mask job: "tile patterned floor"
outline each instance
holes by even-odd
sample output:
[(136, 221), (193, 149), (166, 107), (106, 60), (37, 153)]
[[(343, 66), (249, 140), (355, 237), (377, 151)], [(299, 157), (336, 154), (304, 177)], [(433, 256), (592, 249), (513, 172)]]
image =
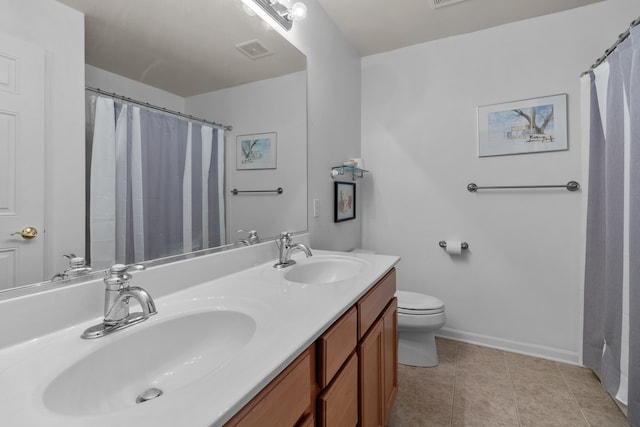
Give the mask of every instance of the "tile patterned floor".
[(622, 413), (589, 369), (443, 339), (437, 339), (440, 366), (432, 368), (421, 368), (399, 365), (399, 389), (388, 427), (429, 427), (433, 426), (462, 427), (511, 427), (520, 426), (577, 427), (581, 426), (624, 427), (629, 425)]

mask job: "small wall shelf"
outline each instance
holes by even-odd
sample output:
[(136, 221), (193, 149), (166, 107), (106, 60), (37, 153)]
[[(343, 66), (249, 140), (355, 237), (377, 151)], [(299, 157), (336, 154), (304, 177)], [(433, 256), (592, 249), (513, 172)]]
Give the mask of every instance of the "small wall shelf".
[(337, 176), (347, 174), (351, 174), (354, 181), (358, 178), (363, 178), (365, 173), (370, 171), (351, 166), (334, 166), (331, 170), (331, 175), (334, 180)]

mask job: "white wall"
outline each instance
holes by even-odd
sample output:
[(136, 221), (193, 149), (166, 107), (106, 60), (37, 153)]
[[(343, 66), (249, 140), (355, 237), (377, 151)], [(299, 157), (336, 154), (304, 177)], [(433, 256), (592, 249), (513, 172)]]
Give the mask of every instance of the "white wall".
[[(284, 231), (307, 231), (306, 140), (307, 125), (306, 108), (306, 72), (299, 72), (288, 75), (187, 98), (186, 112), (195, 116), (208, 117), (233, 127), (232, 131), (225, 132), (226, 142), (226, 178), (227, 232), (230, 242), (246, 238), (246, 233), (236, 234), (237, 229), (257, 230), (262, 237), (273, 237)], [(277, 132), (277, 168), (272, 170), (236, 170), (237, 135)], [(282, 195), (268, 194), (230, 195), (229, 190), (235, 188), (239, 190), (268, 190), (282, 187), (284, 191)]]
[(85, 77), (87, 86), (103, 90), (107, 92), (111, 92), (134, 99), (138, 101), (145, 102), (174, 111), (185, 113), (185, 98), (140, 82), (110, 72), (87, 64), (85, 67)]
[[(308, 152), (308, 212), (312, 248), (333, 250), (348, 250), (360, 246), (362, 220), (359, 196), (356, 220), (335, 224), (333, 220), (333, 181), (330, 175), (330, 169), (348, 159), (360, 156), (360, 55), (347, 41), (316, 0), (303, 0), (309, 10), (305, 21), (296, 22), (289, 33), (279, 29), (282, 35), (307, 56), (307, 78)], [(318, 218), (313, 216), (313, 199), (320, 199), (320, 210)], [(357, 182), (359, 192), (363, 181)]]
[[(584, 183), (580, 129), (579, 75), (627, 28), (630, 20), (640, 14), (640, 6), (634, 0), (609, 0), (595, 5), (362, 58), (362, 152), (373, 178), (365, 184), (363, 214), (363, 247), (403, 257), (398, 269), (398, 288), (433, 294), (445, 301), (448, 321), (441, 335), (573, 362), (580, 361), (581, 339), (583, 244), (583, 192), (570, 193), (564, 190), (482, 191), (472, 195), (465, 185), (563, 184), (572, 179)], [(476, 106), (562, 93), (568, 93), (569, 151), (484, 158), (477, 158)], [(460, 239), (469, 242), (470, 250), (461, 257), (450, 257), (437, 245), (441, 239)]]
[(45, 278), (68, 267), (68, 260), (62, 256), (72, 252), (79, 255), (84, 253), (84, 100), (83, 96), (84, 78), (84, 19), (82, 14), (52, 0), (2, 1), (0, 17), (0, 31), (42, 47), (46, 51), (45, 68), (46, 77), (45, 138), (45, 154), (47, 161), (45, 173)]

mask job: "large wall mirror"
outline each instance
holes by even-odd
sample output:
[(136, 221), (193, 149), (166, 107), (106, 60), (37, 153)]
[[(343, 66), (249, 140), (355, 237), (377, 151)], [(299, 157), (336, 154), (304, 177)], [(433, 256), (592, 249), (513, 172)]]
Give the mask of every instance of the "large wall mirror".
[[(117, 0), (106, 2), (102, 0), (57, 0), (61, 3), (85, 14), (85, 82), (88, 87), (99, 89), (105, 94), (115, 94), (194, 117), (195, 124), (201, 119), (231, 127), (219, 133), (224, 173), (221, 177), (222, 234), (216, 244), (225, 249), (246, 244), (247, 234), (236, 230), (256, 230), (265, 241), (283, 231), (299, 232), (307, 230), (306, 58), (281, 36), (248, 10), (240, 0), (195, 0), (187, 2), (146, 0)], [(254, 155), (271, 155), (273, 161), (244, 164), (241, 157), (246, 155), (246, 141), (269, 140), (270, 146)], [(3, 298), (31, 283), (4, 284)], [(62, 248), (58, 253), (45, 253), (45, 258), (58, 259), (65, 255)], [(91, 186), (87, 185), (86, 209), (94, 195), (90, 193)], [(43, 267), (43, 283), (51, 279), (50, 271)], [(46, 238), (56, 238), (56, 230), (47, 230)], [(95, 91), (86, 91), (87, 100), (96, 96)], [(90, 237), (86, 235), (87, 248), (91, 248)], [(87, 118), (95, 113), (88, 107)], [(47, 289), (46, 285), (38, 284), (38, 289)], [(64, 247), (49, 243), (46, 247)], [(78, 256), (90, 255), (88, 250)], [(173, 203), (167, 193), (167, 203)], [(86, 229), (91, 229), (88, 218)], [(64, 22), (55, 24), (63, 28)], [(91, 142), (86, 152), (91, 152)]]

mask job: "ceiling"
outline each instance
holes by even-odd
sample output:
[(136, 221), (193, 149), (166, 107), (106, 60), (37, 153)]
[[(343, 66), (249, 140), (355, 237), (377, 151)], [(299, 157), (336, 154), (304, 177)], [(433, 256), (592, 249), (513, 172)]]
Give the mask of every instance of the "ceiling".
[[(186, 97), (286, 74), (306, 69), (306, 58), (275, 31), (271, 29), (256, 16), (248, 16), (243, 10), (241, 0), (57, 0), (85, 14), (85, 51), (87, 64), (136, 80), (181, 96)], [(466, 0), (459, 2), (447, 0), (317, 0), (353, 46), (364, 56), (543, 15), (594, 3), (603, 0)], [(234, 46), (256, 39), (273, 54), (258, 59), (250, 59)], [(434, 10), (431, 6), (433, 1), (450, 4)]]
[[(243, 9), (241, 0), (57, 0), (85, 14), (85, 62), (91, 65), (181, 96), (186, 97), (304, 70), (306, 66), (306, 58), (277, 32), (270, 28), (257, 16), (249, 16)], [(236, 49), (236, 45), (256, 40), (273, 53), (254, 60)]]
[(435, 9), (431, 7), (434, 0), (317, 0), (346, 37), (362, 56), (383, 52), (433, 40), (476, 31), (508, 23), (557, 12), (598, 2), (603, 0), (467, 0), (457, 3), (438, 0), (438, 3), (448, 5)]

